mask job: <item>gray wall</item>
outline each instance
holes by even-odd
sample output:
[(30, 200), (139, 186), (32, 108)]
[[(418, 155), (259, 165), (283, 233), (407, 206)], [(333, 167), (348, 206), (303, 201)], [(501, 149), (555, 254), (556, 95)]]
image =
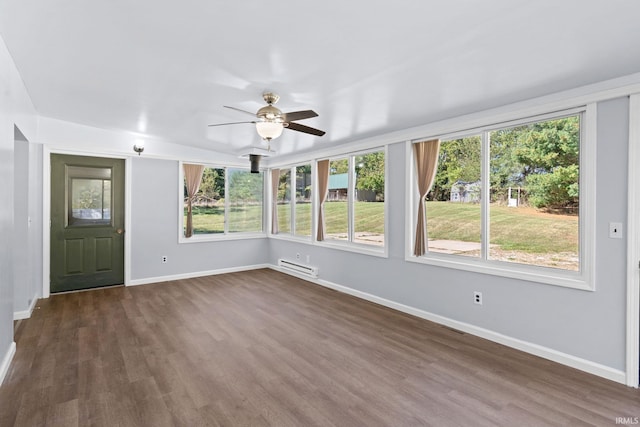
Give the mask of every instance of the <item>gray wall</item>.
[(11, 243), (13, 239), (13, 217), (14, 147), (13, 123), (8, 113), (10, 107), (5, 97), (0, 96), (0, 184), (0, 230), (0, 239), (4, 242), (0, 246), (0, 363), (5, 359), (11, 347), (13, 340), (13, 285), (14, 275), (13, 266), (15, 261)]
[(30, 158), (29, 183), (30, 188), (29, 195), (29, 216), (30, 220), (29, 229), (30, 278), (31, 286), (31, 293), (26, 295), (27, 299), (27, 305), (31, 304), (30, 299), (35, 297), (42, 298), (43, 264), (42, 260), (43, 246), (43, 191), (42, 187), (43, 177), (43, 148), (41, 144), (31, 143), (29, 152)]
[[(405, 143), (394, 144), (389, 147), (389, 169), (387, 202), (389, 206), (389, 258), (385, 259), (313, 245), (269, 238), (271, 264), (275, 264), (280, 257), (292, 258), (300, 252), (304, 260), (307, 254), (311, 256), (311, 264), (319, 267), (321, 279), (452, 319), (470, 324), (624, 371), (625, 359), (626, 239), (608, 239), (608, 221), (626, 222), (628, 119), (628, 97), (600, 103), (598, 107), (597, 180), (596, 292), (591, 292), (421, 264), (404, 262), (405, 208)], [(472, 292), (483, 291), (483, 306), (472, 304)]]
[[(179, 176), (178, 161), (152, 159), (138, 156), (132, 158), (132, 219), (128, 231), (132, 240), (131, 257), (131, 280), (137, 280), (254, 265), (264, 264), (268, 262), (268, 243), (266, 238), (212, 242), (186, 243), (178, 244), (179, 204), (178, 184)], [(166, 264), (161, 264), (161, 258), (164, 254), (169, 258)]]
[(14, 234), (14, 160), (15, 128), (18, 127), (27, 140), (34, 140), (37, 129), (37, 119), (35, 111), (18, 73), (4, 44), (0, 38), (0, 216), (0, 287), (0, 364), (5, 361), (12, 347), (13, 339), (13, 321), (14, 269), (15, 259), (12, 245)]
[(29, 297), (34, 297), (26, 295), (30, 286), (29, 281), (30, 277), (29, 272), (29, 231), (28, 227), (29, 205), (29, 143), (19, 137), (22, 135), (16, 129), (16, 137), (14, 145), (14, 225), (12, 243), (14, 258), (14, 303), (13, 308), (14, 312), (24, 310), (28, 307), (25, 303)]
[(27, 142), (22, 134), (16, 129), (14, 148), (14, 236), (13, 240), (14, 264), (14, 282), (13, 309), (14, 313), (19, 312), (25, 318), (25, 313), (30, 307), (34, 298), (40, 297), (42, 293), (42, 151), (42, 145)]

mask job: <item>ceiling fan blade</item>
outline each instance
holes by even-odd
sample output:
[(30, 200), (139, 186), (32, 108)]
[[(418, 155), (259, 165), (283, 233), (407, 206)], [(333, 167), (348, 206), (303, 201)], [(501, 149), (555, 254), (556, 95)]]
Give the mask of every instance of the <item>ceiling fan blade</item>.
[(318, 116), (318, 114), (312, 110), (304, 110), (302, 111), (298, 111), (286, 113), (282, 115), (284, 122), (290, 122), (294, 121), (301, 120)]
[(323, 136), (326, 132), (321, 130), (310, 127), (296, 123), (290, 121), (289, 125), (284, 129), (288, 129), (301, 132), (310, 134), (318, 136)]
[(257, 122), (255, 121), (244, 121), (242, 122), (233, 122), (214, 124), (209, 124), (208, 127), (212, 127), (228, 125), (239, 124), (244, 124), (251, 123), (255, 124)]
[(234, 107), (230, 106), (224, 106), (224, 108), (227, 108), (247, 114), (252, 115), (250, 116), (256, 117), (256, 114), (251, 112)]

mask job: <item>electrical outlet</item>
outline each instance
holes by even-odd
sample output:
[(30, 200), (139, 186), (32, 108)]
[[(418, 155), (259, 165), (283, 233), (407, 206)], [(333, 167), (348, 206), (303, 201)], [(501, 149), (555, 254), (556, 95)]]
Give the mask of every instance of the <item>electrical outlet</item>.
[(300, 253), (296, 253), (296, 260), (300, 260), (301, 256), (300, 257)]
[(306, 262), (309, 263), (310, 263), (310, 255), (306, 255)]
[(474, 291), (473, 295), (474, 299), (474, 304), (481, 305), (483, 304), (482, 297), (482, 293), (478, 291)]
[(162, 258), (161, 259), (163, 264), (167, 263), (168, 261), (168, 257), (166, 256), (162, 256)]
[(609, 222), (609, 236), (610, 238), (614, 238), (621, 239), (622, 237), (622, 223), (615, 222), (611, 222), (610, 224)]

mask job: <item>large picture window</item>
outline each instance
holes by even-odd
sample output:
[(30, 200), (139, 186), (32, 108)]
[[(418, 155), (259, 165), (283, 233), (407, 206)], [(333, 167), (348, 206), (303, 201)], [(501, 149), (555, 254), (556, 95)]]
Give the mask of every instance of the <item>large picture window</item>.
[(323, 222), (317, 226), (323, 227), (323, 241), (342, 241), (378, 247), (384, 247), (385, 243), (385, 151), (377, 151), (357, 154), (342, 158), (330, 159), (328, 171), (327, 192), (323, 205)]
[[(183, 165), (183, 226), (182, 237), (187, 238), (230, 234), (263, 232), (263, 196), (264, 188), (263, 173), (253, 174), (247, 169), (227, 168), (221, 168), (198, 165), (184, 164)], [(190, 174), (192, 167), (201, 168), (202, 172), (201, 179), (190, 183), (190, 179), (196, 179), (200, 176)], [(189, 208), (191, 212), (191, 230), (189, 230)], [(195, 192), (190, 196), (190, 190)]]
[(490, 162), (489, 167), (490, 192), (489, 207), (489, 236), (488, 259), (569, 270), (579, 271), (579, 208), (580, 196), (579, 185), (580, 115), (494, 130), (488, 133)]
[(545, 269), (547, 276), (581, 274), (584, 269), (584, 213), (582, 200), (585, 190), (581, 176), (582, 148), (584, 135), (584, 111), (571, 114), (486, 128), (462, 137), (442, 138), (437, 156), (438, 162), (435, 176), (425, 202), (427, 239), (426, 253), (417, 258), (449, 260), (460, 267), (467, 259), (471, 266), (487, 265), (495, 269), (521, 268), (525, 271), (532, 267)]

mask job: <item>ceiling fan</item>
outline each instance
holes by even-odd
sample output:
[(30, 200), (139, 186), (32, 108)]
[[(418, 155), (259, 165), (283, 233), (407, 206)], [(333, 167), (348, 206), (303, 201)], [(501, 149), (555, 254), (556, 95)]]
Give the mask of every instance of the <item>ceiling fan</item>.
[(207, 126), (212, 127), (236, 124), (251, 123), (256, 125), (256, 129), (261, 138), (268, 142), (280, 136), (285, 128), (296, 131), (318, 136), (322, 136), (326, 133), (321, 130), (297, 123), (295, 121), (316, 117), (319, 115), (312, 110), (307, 110), (284, 113), (273, 105), (279, 101), (279, 96), (271, 92), (264, 92), (263, 98), (267, 105), (261, 108), (255, 113), (229, 106), (223, 106), (226, 108), (232, 109), (255, 117), (258, 120), (213, 124)]

